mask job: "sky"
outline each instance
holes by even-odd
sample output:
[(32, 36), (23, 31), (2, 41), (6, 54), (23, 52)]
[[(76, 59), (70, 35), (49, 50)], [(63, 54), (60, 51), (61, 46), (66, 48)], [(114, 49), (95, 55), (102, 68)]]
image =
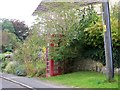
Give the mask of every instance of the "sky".
[[(33, 21), (34, 21), (35, 17), (32, 16), (33, 11), (35, 10), (41, 1), (42, 0), (0, 0), (0, 18), (15, 19), (17, 19), (21, 21), (25, 21), (25, 24), (29, 26), (31, 26)], [(113, 4), (113, 1), (118, 1), (116, 0), (110, 0)]]
[(0, 18), (15, 19), (17, 19), (21, 21), (25, 21), (25, 24), (29, 26), (31, 26), (33, 21), (34, 21), (35, 17), (32, 16), (33, 11), (35, 10), (41, 1), (42, 0), (0, 0)]

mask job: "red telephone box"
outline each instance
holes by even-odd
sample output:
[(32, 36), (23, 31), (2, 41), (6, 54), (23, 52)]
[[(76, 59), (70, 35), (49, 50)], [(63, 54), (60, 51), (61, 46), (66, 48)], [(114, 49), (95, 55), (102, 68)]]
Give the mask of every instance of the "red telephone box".
[[(50, 48), (52, 53), (52, 51), (54, 52), (54, 48), (59, 46), (55, 43), (53, 38), (60, 38), (64, 35), (61, 34), (57, 35), (59, 34), (55, 35), (57, 34), (52, 34), (51, 37), (50, 42), (47, 48), (46, 49), (46, 77), (54, 76), (59, 75), (61, 75), (63, 72), (62, 63), (57, 61), (53, 60), (49, 54), (50, 52)], [(59, 39), (57, 40), (62, 40), (60, 39)], [(59, 37), (56, 37), (57, 36)], [(52, 50), (52, 49), (53, 49), (53, 50)]]

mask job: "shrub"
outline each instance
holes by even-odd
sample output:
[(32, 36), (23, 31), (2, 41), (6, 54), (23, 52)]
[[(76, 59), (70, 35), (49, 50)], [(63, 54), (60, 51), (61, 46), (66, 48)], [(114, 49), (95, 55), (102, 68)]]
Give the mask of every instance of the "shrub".
[(15, 74), (19, 76), (26, 76), (27, 75), (26, 70), (24, 65), (19, 65), (15, 70)]
[[(82, 55), (84, 58), (88, 58), (94, 60), (102, 62), (103, 66), (104, 65), (106, 64), (105, 59), (105, 53), (104, 48), (89, 48), (91, 47), (88, 48), (84, 51)], [(118, 47), (113, 47), (113, 51), (112, 49), (113, 53), (112, 52), (113, 56), (113, 62), (115, 67), (120, 67), (120, 58), (119, 54), (120, 52), (120, 48)]]
[(5, 69), (6, 66), (8, 62), (6, 61), (5, 61), (1, 63), (1, 69)]
[(0, 54), (0, 62), (5, 61), (5, 55), (4, 54)]
[(38, 70), (37, 71), (36, 75), (37, 77), (41, 76), (45, 76), (45, 74), (46, 68), (42, 68)]
[[(44, 44), (42, 43), (44, 43), (42, 39), (44, 38), (41, 38), (36, 30), (33, 30), (33, 32), (31, 32), (32, 34), (28, 36), (28, 37), (24, 43), (19, 46), (14, 55), (14, 59), (19, 62), (24, 64), (24, 67), (26, 72), (29, 77), (31, 77), (35, 76), (37, 72), (41, 72), (38, 70), (42, 69), (43, 65), (42, 67), (43, 63), (42, 63), (44, 60), (44, 55), (41, 55), (39, 58), (39, 56), (41, 51), (40, 48), (41, 50), (41, 46), (42, 48)], [(21, 69), (18, 71), (17, 70), (18, 75), (21, 71)], [(22, 66), (19, 67), (22, 68), (22, 71), (25, 71), (23, 70)], [(41, 53), (41, 54), (45, 53), (43, 52)]]
[(38, 76), (42, 76), (45, 75), (46, 67), (45, 62), (38, 61), (36, 64), (36, 74), (37, 78)]
[(5, 72), (14, 74), (15, 73), (15, 69), (17, 66), (17, 62), (13, 61), (11, 62), (9, 62), (4, 70)]
[(26, 61), (25, 64), (26, 72), (29, 77), (33, 77), (36, 73), (35, 67), (34, 63), (30, 61)]
[(3, 73), (3, 70), (7, 67), (5, 66), (9, 63), (6, 61), (2, 62), (1, 61), (0, 68), (2, 69), (0, 69)]
[(7, 31), (2, 31), (3, 35), (2, 36), (3, 39), (2, 42), (3, 40), (2, 45), (4, 48), (2, 48), (2, 52), (7, 52), (5, 51), (13, 52), (13, 50), (14, 50), (18, 47), (21, 42), (20, 41), (14, 33), (9, 32), (9, 30), (5, 30)]

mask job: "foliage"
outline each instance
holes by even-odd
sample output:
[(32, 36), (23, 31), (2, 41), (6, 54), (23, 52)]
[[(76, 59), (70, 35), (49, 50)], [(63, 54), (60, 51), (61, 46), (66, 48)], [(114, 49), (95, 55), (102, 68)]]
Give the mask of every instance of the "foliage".
[(15, 31), (15, 30), (11, 21), (7, 19), (2, 19), (2, 30), (6, 30), (6, 29), (10, 31), (12, 33), (16, 32)]
[(2, 39), (1, 47), (2, 45), (5, 46), (8, 44), (9, 37), (8, 39), (8, 32), (2, 31), (1, 33), (3, 34), (0, 34), (0, 36)]
[(6, 67), (8, 63), (8, 61), (4, 61), (2, 62), (1, 62), (0, 66), (2, 73)]
[(3, 52), (9, 51), (13, 51), (13, 49), (16, 49), (16, 46), (17, 48), (20, 43), (20, 39), (19, 41), (18, 35), (17, 37), (15, 33), (16, 31), (14, 27), (14, 25), (10, 20), (6, 19), (2, 19), (1, 21), (3, 22), (1, 22), (2, 28), (0, 36), (2, 43), (1, 41), (0, 47), (1, 47)]
[(28, 36), (29, 32), (29, 29), (27, 25), (22, 21), (22, 22), (18, 20), (13, 20), (5, 19), (0, 20), (3, 21), (1, 23), (3, 32), (5, 30), (6, 30), (10, 32), (15, 34), (19, 39), (24, 40), (26, 40), (24, 39)]
[(27, 75), (25, 66), (23, 65), (19, 65), (19, 66), (15, 68), (15, 74), (19, 76), (26, 76)]
[(17, 66), (17, 62), (13, 61), (11, 62), (9, 62), (4, 70), (5, 72), (15, 74), (15, 69), (18, 65)]
[(112, 18), (111, 19), (111, 28), (112, 32), (111, 30), (112, 34), (112, 39), (113, 47), (120, 47), (120, 37), (118, 29), (119, 27), (118, 23), (118, 19)]
[[(85, 34), (84, 38), (85, 36), (84, 47), (84, 54), (81, 56), (85, 56), (85, 58), (91, 58), (95, 60), (99, 60), (100, 61), (105, 65), (105, 58), (104, 45), (104, 41), (103, 43), (104, 36), (103, 38), (104, 33), (102, 29), (103, 27), (102, 28), (102, 23), (100, 19), (95, 25), (91, 25), (90, 27), (85, 29)], [(120, 36), (118, 30), (118, 18), (116, 18), (117, 12), (118, 14), (117, 9), (114, 9), (118, 6), (114, 5), (116, 6), (112, 8), (113, 13), (112, 11), (111, 16), (111, 26), (112, 38), (113, 54), (113, 58), (114, 66), (116, 67), (120, 67), (120, 65), (118, 64), (120, 60), (119, 54), (120, 52), (119, 53), (120, 43)]]
[(5, 59), (5, 55), (4, 54), (0, 54), (0, 62), (4, 61)]
[(25, 62), (25, 66), (27, 75), (31, 77), (33, 77), (36, 73), (36, 69), (34, 68), (35, 66), (34, 62), (26, 61)]
[(114, 17), (112, 18), (118, 19), (119, 13), (119, 3), (115, 3), (111, 8), (111, 17)]
[(12, 52), (12, 50), (17, 48), (21, 42), (20, 41), (15, 34), (8, 31), (2, 31), (2, 45), (3, 49), (2, 47), (3, 50), (1, 51), (5, 52), (9, 50), (11, 50)]
[(18, 20), (11, 20), (12, 23), (15, 30), (15, 33), (18, 38), (22, 40), (25, 40), (29, 33), (29, 29), (27, 25), (25, 25), (25, 23)]
[(42, 41), (44, 43), (40, 37), (39, 36), (37, 32), (36, 31), (32, 31), (34, 32), (28, 37), (24, 43), (20, 45), (18, 49), (16, 51), (15, 58), (18, 58), (15, 60), (22, 61), (20, 62), (25, 61), (23, 62), (28, 61), (39, 61), (40, 60), (38, 56), (38, 52), (39, 53), (42, 46), (41, 45)]
[[(60, 34), (64, 36), (63, 39), (56, 36), (53, 43), (57, 44), (57, 43), (61, 45), (57, 46), (59, 47), (53, 50), (55, 50), (54, 52), (50, 52), (51, 58), (52, 56), (54, 60), (66, 60), (72, 58), (77, 57), (79, 53), (78, 54), (77, 47), (79, 46), (75, 45), (75, 43), (77, 40), (82, 46), (84, 42), (84, 29), (88, 27), (92, 23), (94, 24), (98, 19), (98, 17), (96, 17), (96, 13), (93, 9), (93, 5), (92, 7), (91, 5), (85, 8), (79, 8), (76, 4), (72, 5), (76, 7), (75, 8), (71, 8), (71, 3), (64, 3), (66, 4), (61, 3), (45, 3), (46, 7), (50, 7), (51, 5), (52, 4), (54, 5), (59, 4), (59, 7), (55, 9), (53, 7), (52, 9), (52, 13), (50, 10), (50, 14), (49, 17), (47, 13), (42, 16), (42, 20), (44, 21), (38, 22), (42, 25), (40, 26), (45, 25), (45, 30), (48, 34), (47, 33), (49, 40), (48, 38), (48, 43), (52, 43), (50, 41), (52, 33), (53, 34), (58, 35)], [(58, 40), (61, 39), (61, 40), (59, 43)], [(62, 7), (60, 6), (63, 5)], [(66, 9), (63, 9), (64, 8)]]
[(103, 32), (102, 23), (103, 22), (98, 22), (100, 23), (97, 23), (93, 25), (89, 26), (91, 27), (86, 28), (84, 32), (85, 32), (85, 37), (84, 35), (85, 41), (84, 39), (84, 44), (88, 46), (102, 48), (104, 44)]
[[(43, 34), (47, 35), (47, 40), (46, 37), (42, 37), (46, 39), (47, 43), (51, 44), (51, 37), (53, 34), (57, 35), (61, 34), (64, 35), (63, 40), (62, 37), (60, 42), (58, 42), (60, 38), (58, 37), (55, 38), (54, 41), (55, 44), (61, 44), (59, 45), (55, 45), (59, 47), (57, 49), (56, 47), (52, 49), (50, 47), (50, 54), (52, 58), (53, 59), (57, 61), (62, 60), (75, 60), (78, 58), (90, 58), (94, 60), (101, 61), (105, 66), (105, 61), (104, 42), (104, 34), (102, 22), (102, 17), (97, 15), (92, 5), (90, 5), (83, 7), (79, 7), (78, 4), (80, 3), (75, 4), (71, 3), (67, 3), (51, 2), (52, 3), (47, 2), (45, 3), (41, 3), (41, 8), (45, 8), (36, 13), (38, 14), (38, 21), (37, 21), (39, 25), (40, 26), (36, 25), (42, 28), (44, 26)], [(119, 57), (119, 50), (117, 50), (120, 46), (120, 36), (118, 32), (118, 18), (115, 17), (118, 15), (118, 12), (116, 8), (118, 8), (118, 6), (114, 6), (111, 11), (112, 11), (111, 16), (111, 27), (112, 31), (113, 51), (113, 56), (114, 64), (117, 68), (118, 67)], [(40, 16), (40, 20), (39, 18)]]
[[(25, 67), (27, 75), (32, 76), (36, 75), (36, 72), (37, 74), (40, 70), (41, 69), (43, 68), (43, 64), (45, 67), (44, 63), (45, 65), (44, 59), (44, 55), (41, 55), (41, 57), (39, 57), (39, 52), (42, 52), (39, 50), (41, 50), (44, 44), (42, 36), (39, 36), (38, 31), (37, 33), (37, 29), (32, 31), (31, 32), (30, 34), (24, 43), (20, 45), (18, 49), (15, 51), (15, 55), (14, 56), (16, 61), (21, 63), (25, 65)], [(42, 53), (44, 53), (43, 51)]]
[(46, 72), (45, 73), (46, 69), (46, 64), (43, 62), (40, 61), (36, 62), (36, 68), (35, 66), (36, 70), (36, 74), (37, 78), (39, 76), (44, 76)]
[(0, 65), (1, 71), (5, 71), (4, 70), (9, 62), (10, 61), (6, 58), (6, 54), (12, 54), (9, 52), (5, 53), (1, 53), (0, 56), (0, 62), (1, 64)]
[(120, 54), (119, 56), (120, 51), (120, 47), (113, 47), (113, 60), (114, 66), (120, 68)]
[[(84, 51), (85, 51), (83, 55), (84, 56), (86, 57), (84, 58), (91, 58), (95, 60), (99, 60), (100, 61), (105, 65), (105, 58), (104, 45), (103, 38), (104, 40), (103, 35), (104, 33), (102, 29), (102, 24), (100, 20), (99, 22), (98, 22), (94, 25), (91, 26), (85, 30), (85, 38), (84, 45), (87, 45), (84, 47)], [(113, 57), (114, 65), (115, 67), (119, 67), (117, 63), (119, 63), (120, 59), (119, 60), (119, 55), (120, 51), (119, 53), (120, 41), (120, 36), (117, 34), (119, 34), (118, 31), (118, 25), (116, 24), (117, 22), (117, 20), (112, 17), (111, 20), (112, 37), (113, 49)]]

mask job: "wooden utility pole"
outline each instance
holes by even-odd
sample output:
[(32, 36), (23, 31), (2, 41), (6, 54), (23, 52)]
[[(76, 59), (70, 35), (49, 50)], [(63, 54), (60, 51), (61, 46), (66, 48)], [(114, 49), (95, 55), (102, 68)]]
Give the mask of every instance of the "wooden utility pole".
[(114, 70), (112, 56), (112, 45), (111, 30), (110, 17), (109, 2), (107, 1), (108, 2), (104, 2), (102, 3), (103, 9), (103, 22), (104, 26), (103, 24), (104, 28), (104, 42), (105, 52), (106, 66), (106, 71), (107, 79), (108, 81), (112, 81), (114, 78)]

